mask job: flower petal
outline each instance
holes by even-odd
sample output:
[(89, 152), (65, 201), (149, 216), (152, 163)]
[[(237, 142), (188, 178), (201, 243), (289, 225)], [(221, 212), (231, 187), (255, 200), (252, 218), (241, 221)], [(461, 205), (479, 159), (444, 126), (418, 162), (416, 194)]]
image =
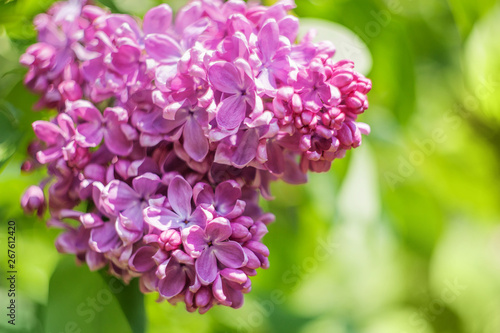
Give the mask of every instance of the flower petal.
[(202, 253), (198, 259), (196, 260), (195, 265), (196, 271), (200, 280), (202, 284), (207, 285), (213, 282), (217, 275), (217, 260), (215, 255), (213, 251), (209, 248), (202, 252)]
[(162, 4), (151, 9), (145, 14), (143, 22), (143, 30), (145, 34), (160, 33), (166, 33), (171, 24), (172, 18), (172, 9), (166, 4)]
[(237, 167), (240, 168), (244, 167), (254, 159), (256, 155), (259, 142), (259, 137), (256, 129), (249, 129), (244, 133), (242, 138), (238, 146), (231, 159), (232, 164)]
[(121, 245), (121, 241), (115, 229), (114, 223), (108, 222), (100, 226), (91, 229), (89, 241), (89, 245), (91, 249), (97, 252), (104, 253), (119, 247)]
[(245, 265), (247, 261), (246, 255), (241, 246), (237, 242), (233, 241), (229, 241), (225, 242), (219, 243), (213, 246), (215, 255), (220, 262), (224, 265), (230, 268), (239, 268)]
[(208, 74), (210, 81), (214, 87), (216, 89), (224, 93), (234, 94), (239, 93), (241, 89), (243, 84), (240, 73), (236, 67), (232, 63), (226, 62), (216, 62), (211, 65), (208, 71)]
[(180, 45), (172, 38), (166, 35), (160, 34), (151, 34), (145, 37), (145, 48), (148, 54), (155, 60), (164, 64), (176, 64), (182, 56)]
[(208, 142), (202, 128), (199, 124), (194, 117), (189, 117), (185, 124), (183, 134), (184, 143), (183, 146), (189, 156), (196, 161), (202, 162), (208, 152), (209, 148)]
[(231, 130), (239, 127), (245, 118), (246, 108), (247, 104), (245, 100), (242, 96), (238, 95), (233, 95), (226, 98), (220, 102), (218, 108), (216, 116), (216, 120), (218, 125), (222, 128), (226, 130)]
[(130, 257), (129, 262), (129, 266), (134, 270), (138, 272), (145, 272), (150, 270), (156, 266), (156, 264), (153, 257), (157, 251), (157, 248), (150, 246), (142, 246)]
[(155, 174), (148, 172), (135, 178), (132, 182), (133, 187), (136, 192), (143, 198), (147, 196), (155, 193), (160, 183), (160, 177)]
[(200, 257), (203, 251), (208, 247), (206, 238), (203, 229), (198, 226), (193, 226), (182, 230), (182, 239), (185, 250), (191, 257), (196, 258)]
[(209, 222), (206, 227), (206, 233), (207, 235), (213, 243), (218, 243), (227, 240), (231, 236), (232, 230), (229, 220), (223, 217), (218, 217)]
[(183, 270), (181, 266), (178, 262), (174, 260), (170, 260), (165, 271), (165, 278), (160, 281), (159, 287), (159, 291), (161, 295), (167, 298), (174, 297), (182, 291), (186, 284), (186, 274)]
[(180, 176), (175, 176), (172, 180), (169, 185), (168, 190), (168, 200), (171, 205), (173, 210), (182, 218), (188, 218), (191, 213), (191, 208), (192, 188), (186, 180)]
[(145, 209), (143, 213), (144, 215), (144, 220), (150, 225), (162, 231), (164, 231), (176, 226), (176, 224), (180, 222), (180, 217), (169, 209), (150, 206)]
[(120, 211), (124, 210), (130, 206), (135, 204), (139, 199), (139, 195), (129, 186), (125, 183), (117, 180), (112, 180), (106, 187), (104, 191), (104, 200), (108, 205), (116, 214)]
[(257, 45), (259, 50), (262, 52), (262, 62), (264, 63), (268, 62), (272, 59), (276, 52), (279, 46), (279, 28), (277, 22), (273, 19), (268, 19), (264, 24), (259, 32)]

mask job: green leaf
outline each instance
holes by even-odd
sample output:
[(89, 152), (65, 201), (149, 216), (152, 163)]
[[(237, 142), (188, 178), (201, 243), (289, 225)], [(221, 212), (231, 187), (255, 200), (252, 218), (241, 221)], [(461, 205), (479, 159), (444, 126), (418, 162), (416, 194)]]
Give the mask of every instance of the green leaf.
[(134, 279), (127, 286), (120, 281), (101, 270), (102, 277), (107, 284), (115, 284), (116, 286), (121, 285), (119, 288), (123, 288), (123, 291), (115, 294), (123, 312), (127, 319), (131, 328), (134, 333), (141, 333), (145, 332), (146, 320), (144, 301), (144, 295), (139, 288), (139, 279)]
[(496, 0), (478, 0), (474, 1), (460, 0), (448, 0), (450, 7), (457, 25), (463, 38), (466, 39), (468, 35), (471, 31), (476, 21), (477, 21), (495, 5)]
[(67, 332), (91, 332), (95, 333), (106, 332), (118, 332), (122, 333), (133, 332), (125, 315), (121, 310), (120, 304), (117, 297), (125, 297), (121, 293), (127, 293), (128, 289), (114, 277), (105, 282), (97, 272), (90, 272), (87, 266), (76, 266), (73, 256), (68, 256), (60, 261), (53, 274), (50, 281), (46, 323), (45, 331), (50, 333)]
[(113, 12), (116, 13), (121, 13), (120, 9), (116, 6), (113, 0), (99, 0), (98, 2), (107, 7)]
[(22, 133), (19, 128), (19, 119), (20, 115), (19, 111), (15, 108), (9, 103), (4, 101), (0, 101), (0, 168), (2, 168), (9, 158), (14, 154), (22, 136)]

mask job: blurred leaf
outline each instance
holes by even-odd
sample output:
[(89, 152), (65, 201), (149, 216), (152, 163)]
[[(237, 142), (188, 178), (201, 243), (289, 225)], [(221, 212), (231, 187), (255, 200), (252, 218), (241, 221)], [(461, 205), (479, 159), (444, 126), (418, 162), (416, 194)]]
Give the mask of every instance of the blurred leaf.
[(46, 325), (46, 332), (77, 332), (75, 331), (100, 333), (117, 332), (132, 332), (131, 328), (127, 323), (127, 319), (121, 310), (116, 294), (125, 291), (115, 278), (115, 283), (106, 283), (97, 272), (90, 272), (87, 266), (76, 266), (73, 256), (67, 256), (60, 261), (53, 274), (50, 281)]
[(444, 220), (444, 214), (438, 201), (434, 198), (430, 187), (417, 183), (410, 184), (410, 180), (406, 180), (408, 181), (394, 190), (388, 190), (384, 195), (383, 199), (392, 224), (395, 229), (397, 234), (410, 248), (424, 257), (430, 257), (436, 244), (440, 237), (443, 230)]
[(19, 144), (22, 134), (19, 127), (19, 122), (20, 112), (16, 109), (9, 103), (5, 101), (0, 101), (0, 170), (5, 163), (14, 153)]
[(372, 64), (372, 59), (369, 51), (367, 47), (359, 37), (353, 32), (347, 28), (339, 24), (326, 20), (315, 18), (300, 18), (299, 41), (309, 30), (313, 29), (317, 32), (314, 42), (328, 41), (332, 42), (336, 49), (336, 53), (334, 57), (334, 61), (339, 61), (344, 59), (351, 60), (356, 64), (356, 70), (365, 75), (370, 72)]
[(473, 1), (467, 0), (448, 0), (452, 12), (459, 29), (463, 38), (466, 39), (468, 35), (471, 31), (476, 21), (477, 21), (491, 9), (497, 2), (496, 0), (477, 0)]
[(123, 291), (115, 294), (123, 312), (128, 321), (131, 328), (134, 333), (141, 333), (145, 332), (146, 322), (146, 318), (144, 302), (144, 294), (140, 291), (139, 284), (139, 279), (133, 279), (127, 286), (120, 281), (116, 281), (116, 279), (105, 272), (106, 271), (101, 270), (101, 275), (105, 282), (109, 285), (112, 283), (116, 285), (120, 284), (121, 286), (115, 288), (123, 288)]
[(500, 111), (499, 107), (500, 99), (500, 79), (498, 75), (500, 68), (500, 60), (498, 56), (500, 49), (500, 45), (498, 42), (498, 37), (500, 33), (500, 6), (498, 6), (475, 25), (465, 47), (464, 53), (468, 87), (468, 91), (460, 96), (465, 107), (472, 111), (473, 115), (483, 122), (483, 125), (497, 132), (500, 130)]
[(107, 7), (114, 13), (121, 13), (120, 9), (116, 6), (113, 0), (100, 0), (96, 1)]

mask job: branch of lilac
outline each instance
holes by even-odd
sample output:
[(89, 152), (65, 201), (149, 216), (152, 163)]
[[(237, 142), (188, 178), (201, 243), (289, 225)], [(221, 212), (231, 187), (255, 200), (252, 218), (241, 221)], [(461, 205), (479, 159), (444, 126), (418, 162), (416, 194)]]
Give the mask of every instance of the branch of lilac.
[[(306, 172), (328, 172), (333, 161), (361, 144), (361, 135), (370, 133), (369, 125), (355, 121), (368, 107), (366, 95), (371, 90), (371, 81), (355, 71), (353, 63), (347, 60), (333, 62), (335, 47), (329, 42), (313, 43), (314, 31), (296, 43), (299, 20), (288, 12), (295, 7), (293, 1), (281, 1), (270, 7), (239, 1), (192, 1), (180, 10), (174, 18), (171, 8), (164, 4), (148, 10), (142, 21), (132, 16), (112, 13), (83, 1), (56, 2), (47, 12), (34, 18), (39, 42), (28, 48), (19, 61), (29, 69), (24, 81), (26, 87), (41, 97), (34, 109), (50, 108), (58, 111), (51, 121), (35, 121), (32, 126), (36, 136), (29, 149), (29, 156), (22, 168), (27, 172), (44, 166), (49, 174), (39, 186), (30, 186), (20, 202), (27, 213), (37, 212), (41, 218), (48, 207), (48, 225), (63, 229), (55, 244), (59, 252), (73, 254), (93, 271), (104, 268), (127, 283), (137, 276), (142, 293), (158, 292), (160, 299), (173, 303), (184, 302), (188, 311), (206, 312), (215, 305), (242, 307), (244, 294), (251, 290), (250, 276), (257, 275), (257, 269), (269, 267), (269, 252), (262, 239), (275, 216), (259, 208), (259, 195), (271, 200), (270, 183), (279, 179), (291, 184), (307, 182)], [(81, 203), (87, 203), (88, 211), (78, 211)]]

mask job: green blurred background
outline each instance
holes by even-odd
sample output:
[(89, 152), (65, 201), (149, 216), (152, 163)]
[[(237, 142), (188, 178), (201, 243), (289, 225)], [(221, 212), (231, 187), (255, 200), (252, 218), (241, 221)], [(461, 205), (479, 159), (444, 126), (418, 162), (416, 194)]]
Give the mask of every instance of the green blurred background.
[[(98, 273), (89, 273), (86, 267), (76, 267), (71, 257), (58, 254), (53, 245), (58, 230), (49, 230), (41, 220), (23, 215), (19, 203), (23, 190), (43, 178), (43, 170), (27, 176), (19, 172), (28, 142), (32, 138), (31, 123), (37, 119), (49, 119), (50, 112), (30, 112), (36, 98), (24, 89), (21, 82), (25, 71), (18, 64), (18, 57), (36, 38), (31, 21), (36, 14), (46, 10), (53, 0), (15, 0), (0, 5), (0, 162), (1, 270), (6, 271), (7, 220), (12, 219), (17, 222), (17, 318), (15, 327), (8, 326), (6, 317), (7, 295), (5, 278), (0, 279), (0, 332), (201, 332), (456, 333), (500, 333), (500, 108), (500, 4), (492, 0), (297, 0), (296, 16), (315, 17), (338, 23), (351, 31), (319, 21), (308, 20), (308, 26), (334, 30), (331, 36), (344, 36), (339, 41), (333, 40), (340, 52), (361, 60), (359, 65), (373, 82), (373, 90), (369, 93), (370, 107), (362, 119), (372, 126), (372, 134), (364, 138), (362, 146), (336, 162), (330, 173), (310, 175), (309, 184), (296, 187), (280, 183), (273, 185), (274, 201), (262, 204), (277, 217), (264, 241), (270, 249), (271, 268), (253, 277), (253, 291), (247, 295), (245, 305), (240, 310), (218, 307), (203, 315), (187, 313), (182, 305), (157, 304), (154, 295), (147, 295), (143, 302), (135, 284), (126, 288)], [(152, 0), (103, 0), (101, 4), (117, 11), (140, 15), (159, 2)], [(176, 0), (168, 3), (175, 9), (184, 3)], [(97, 300), (96, 306), (89, 303), (88, 296)], [(363, 42), (353, 38), (353, 31)]]

